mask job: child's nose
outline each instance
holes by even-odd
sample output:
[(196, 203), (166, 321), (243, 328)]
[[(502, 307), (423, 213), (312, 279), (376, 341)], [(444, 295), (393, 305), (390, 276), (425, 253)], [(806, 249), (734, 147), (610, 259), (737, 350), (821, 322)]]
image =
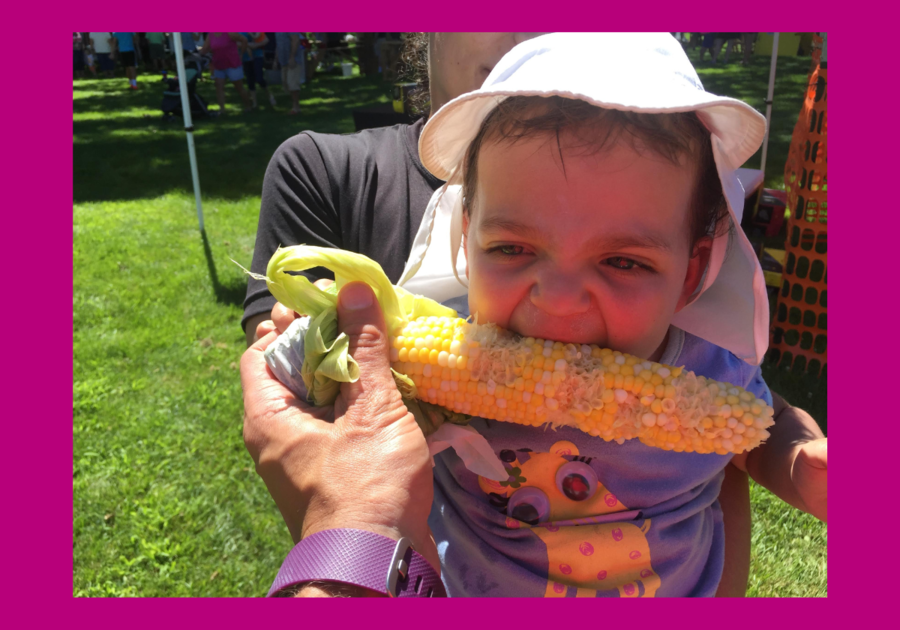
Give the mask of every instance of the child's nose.
[(579, 279), (577, 275), (566, 275), (559, 273), (554, 273), (538, 279), (532, 287), (530, 295), (532, 303), (546, 313), (553, 316), (562, 317), (585, 313), (590, 307), (590, 296), (583, 283)]

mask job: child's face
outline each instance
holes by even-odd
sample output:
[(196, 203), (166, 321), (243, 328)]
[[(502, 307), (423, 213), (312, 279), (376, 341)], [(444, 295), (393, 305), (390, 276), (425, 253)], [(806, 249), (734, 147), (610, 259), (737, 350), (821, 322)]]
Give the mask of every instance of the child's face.
[(464, 223), (470, 312), (483, 322), (491, 322), (523, 335), (563, 342), (596, 344), (652, 360), (659, 358), (672, 316), (684, 306), (700, 280), (709, 249), (708, 239), (690, 251), (690, 204), (696, 176), (694, 164), (676, 165), (648, 150), (640, 154), (622, 142), (591, 156), (567, 149), (562, 137), (564, 170), (555, 138), (543, 136), (512, 143), (488, 142), (480, 149), (474, 207)]

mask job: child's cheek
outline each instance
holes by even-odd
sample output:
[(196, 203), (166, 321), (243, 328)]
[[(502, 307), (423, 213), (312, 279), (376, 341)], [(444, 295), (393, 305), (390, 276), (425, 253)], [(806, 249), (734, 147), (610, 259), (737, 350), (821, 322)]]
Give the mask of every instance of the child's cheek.
[(489, 321), (503, 327), (507, 327), (511, 315), (518, 303), (517, 295), (521, 292), (521, 280), (517, 278), (515, 271), (508, 266), (492, 264), (483, 260), (472, 260), (472, 264), (469, 269), (469, 305), (471, 313), (479, 312), (479, 321)]
[(608, 327), (610, 344), (615, 349), (646, 358), (655, 350), (664, 338), (674, 311), (674, 303), (672, 293), (665, 279), (649, 278), (642, 282), (623, 283), (615, 289), (602, 308)]

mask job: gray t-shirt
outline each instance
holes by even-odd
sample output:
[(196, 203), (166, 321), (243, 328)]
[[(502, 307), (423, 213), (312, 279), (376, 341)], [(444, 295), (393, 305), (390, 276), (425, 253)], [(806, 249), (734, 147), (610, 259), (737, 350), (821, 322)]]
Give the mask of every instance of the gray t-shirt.
[[(264, 273), (268, 262), (277, 247), (301, 244), (338, 248), (366, 255), (381, 264), (392, 283), (398, 282), (430, 197), (444, 183), (428, 172), (419, 160), (417, 146), (424, 120), (412, 124), (367, 130), (347, 135), (304, 132), (285, 141), (276, 151), (269, 165), (264, 179), (259, 224), (251, 269), (257, 273)], [(264, 282), (250, 279), (244, 304), (243, 327), (251, 316), (270, 312), (275, 303)], [(304, 273), (311, 280), (334, 277), (327, 269), (317, 268)]]

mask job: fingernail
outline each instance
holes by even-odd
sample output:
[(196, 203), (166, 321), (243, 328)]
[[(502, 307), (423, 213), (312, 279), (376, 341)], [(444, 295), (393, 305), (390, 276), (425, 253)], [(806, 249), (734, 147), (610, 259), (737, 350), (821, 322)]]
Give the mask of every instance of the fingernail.
[(340, 293), (340, 300), (343, 307), (348, 310), (362, 310), (372, 305), (373, 295), (370, 289), (362, 283), (352, 283), (345, 286)]

